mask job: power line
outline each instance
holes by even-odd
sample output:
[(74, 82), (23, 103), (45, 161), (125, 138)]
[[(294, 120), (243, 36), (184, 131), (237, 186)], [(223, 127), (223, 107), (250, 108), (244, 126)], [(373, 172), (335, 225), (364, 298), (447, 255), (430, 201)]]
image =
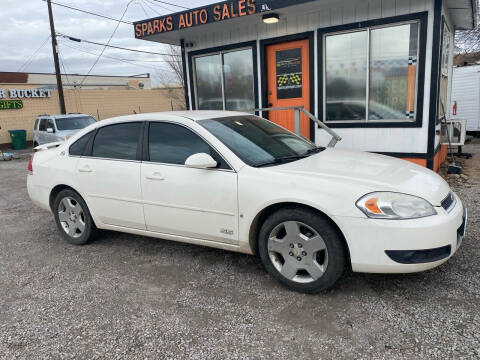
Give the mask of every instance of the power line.
[[(130, 64), (138, 67), (149, 68), (155, 70), (166, 70), (165, 68), (161, 68), (152, 66), (137, 64), (134, 62), (141, 62), (137, 60), (127, 59), (123, 59), (105, 55), (103, 55), (103, 57), (114, 60)], [(63, 45), (74, 50), (95, 56), (96, 56), (100, 55), (83, 49), (66, 44)]]
[(96, 60), (82, 80), (80, 84), (80, 86), (82, 86), (84, 82), (93, 69), (97, 64), (109, 45), (118, 28), (126, 13), (127, 12), (130, 5), (134, 0), (130, 0), (126, 6), (124, 11), (114, 30), (109, 38), (107, 42), (104, 46), (101, 52), (98, 56)]
[(155, 1), (151, 0), (147, 2), (156, 7), (162, 8), (160, 9), (165, 10), (166, 10), (170, 12), (175, 12), (176, 10), (166, 7), (154, 2)]
[[(141, 1), (140, 4), (142, 4), (142, 2), (145, 6), (158, 15), (162, 15), (161, 13), (156, 10), (151, 6), (150, 6), (148, 2), (144, 1)], [(143, 4), (142, 7), (143, 9)]]
[(113, 45), (96, 42), (91, 41), (73, 37), (63, 34), (57, 34), (62, 37), (66, 38), (72, 41), (79, 42), (83, 42), (96, 45), (109, 47), (112, 48), (128, 51), (142, 53), (157, 55), (166, 56), (181, 56), (179, 55), (174, 55), (170, 54), (153, 52), (140, 50), (133, 49), (116, 46)]
[(187, 9), (185, 10), (190, 10), (190, 8), (184, 6), (171, 3), (165, 1), (157, 0), (151, 0), (153, 1), (167, 5), (174, 6), (180, 8)]
[[(104, 15), (96, 13), (86, 10), (81, 9), (67, 5), (55, 2), (52, 1), (51, 3), (61, 7), (67, 8), (73, 10), (80, 12), (107, 19), (115, 21), (119, 21), (119, 22), (131, 25), (133, 25), (133, 22), (122, 20), (117, 19)], [(43, 0), (41, 1), (45, 1), (47, 0)]]
[(28, 57), (26, 61), (21, 65), (17, 71), (17, 72), (21, 72), (22, 68), (26, 70), (27, 68), (32, 62), (41, 49), (44, 47), (50, 38), (50, 34), (36, 51), (34, 51), (30, 57)]

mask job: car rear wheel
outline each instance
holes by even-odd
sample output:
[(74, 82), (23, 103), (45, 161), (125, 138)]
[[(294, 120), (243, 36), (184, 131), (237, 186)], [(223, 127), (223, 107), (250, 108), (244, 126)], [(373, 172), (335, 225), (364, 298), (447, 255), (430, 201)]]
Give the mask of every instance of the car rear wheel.
[(335, 228), (328, 220), (315, 212), (299, 208), (287, 208), (278, 211), (269, 216), (263, 224), (259, 234), (259, 253), (266, 270), (277, 280), (291, 290), (307, 293), (318, 293), (331, 287), (341, 276), (344, 270), (346, 254), (342, 239)]
[(55, 198), (53, 209), (57, 227), (64, 238), (70, 243), (76, 245), (83, 245), (93, 239), (97, 232), (95, 225), (92, 219), (87, 206), (83, 199), (75, 192), (72, 190), (67, 189), (61, 191)]

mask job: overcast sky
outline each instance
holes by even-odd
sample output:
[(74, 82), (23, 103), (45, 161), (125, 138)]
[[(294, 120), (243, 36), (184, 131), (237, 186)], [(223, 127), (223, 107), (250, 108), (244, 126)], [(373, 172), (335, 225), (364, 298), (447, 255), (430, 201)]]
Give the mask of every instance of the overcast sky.
[[(54, 72), (52, 53), (49, 28), (47, 4), (41, 0), (0, 0), (1, 5), (0, 18), (1, 29), (0, 36), (1, 51), (0, 60), (0, 71), (50, 72)], [(113, 21), (100, 18), (53, 5), (56, 32), (92, 41), (106, 43), (117, 23)], [(148, 62), (131, 64), (103, 57), (93, 70), (91, 74), (112, 75), (129, 75), (152, 72), (166, 67), (162, 62), (152, 62), (163, 59), (156, 56), (112, 49), (107, 49), (103, 55), (135, 61), (143, 60)], [(67, 73), (86, 73), (97, 57), (80, 51), (85, 51), (97, 54), (101, 53), (102, 47), (59, 38), (59, 47)], [(120, 18), (130, 0), (55, 0), (53, 1), (116, 18)], [(123, 20), (136, 21), (182, 10), (173, 6), (162, 5), (151, 0), (133, 0)], [(133, 25), (121, 24), (110, 44), (134, 49), (160, 52), (164, 50), (162, 45), (152, 42), (134, 39)], [(195, 7), (216, 2), (211, 0), (165, 0), (169, 2), (190, 7)], [(45, 41), (45, 44), (32, 59), (28, 60)]]

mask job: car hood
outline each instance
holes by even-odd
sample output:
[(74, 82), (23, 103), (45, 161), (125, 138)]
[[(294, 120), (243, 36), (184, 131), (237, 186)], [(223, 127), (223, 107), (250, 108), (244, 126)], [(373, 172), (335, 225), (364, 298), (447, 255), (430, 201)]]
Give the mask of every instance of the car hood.
[(328, 148), (320, 153), (304, 159), (273, 167), (272, 170), (284, 173), (315, 177), (319, 179), (334, 181), (337, 185), (343, 183), (347, 186), (357, 186), (360, 192), (389, 191), (404, 193), (422, 197), (435, 206), (440, 206), (441, 202), (450, 192), (449, 186), (443, 178), (433, 171), (407, 161), (387, 156), (363, 152)]

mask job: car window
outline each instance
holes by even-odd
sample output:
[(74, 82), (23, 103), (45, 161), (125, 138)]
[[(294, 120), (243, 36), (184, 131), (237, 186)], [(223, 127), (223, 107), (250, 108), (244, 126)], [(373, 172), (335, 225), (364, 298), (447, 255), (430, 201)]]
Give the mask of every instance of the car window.
[(86, 146), (94, 133), (93, 131), (85, 135), (72, 144), (69, 149), (69, 154), (73, 156), (82, 156), (85, 152)]
[(46, 131), (46, 119), (40, 119), (39, 131)]
[(38, 130), (39, 119), (38, 118), (35, 120), (34, 127), (34, 131), (37, 130)]
[(56, 122), (57, 128), (59, 131), (68, 130), (77, 130), (82, 129), (94, 123), (95, 123), (95, 119), (92, 117), (88, 116), (80, 117), (77, 116), (73, 117), (56, 118)]
[(125, 160), (137, 160), (137, 149), (140, 132), (142, 126), (142, 122), (135, 122), (133, 123), (124, 123), (106, 126), (99, 129), (96, 136), (93, 144), (92, 155), (94, 157)]
[(238, 157), (251, 166), (263, 166), (270, 163), (299, 159), (314, 154), (317, 150), (314, 144), (304, 139), (269, 121), (253, 116), (235, 116), (216, 119), (199, 120), (198, 123), (205, 128), (235, 153)]
[(184, 165), (187, 158), (194, 154), (201, 153), (206, 153), (210, 155), (216, 160), (218, 164), (217, 168), (226, 169), (231, 169), (225, 161), (214, 149), (199, 136), (192, 131), (183, 126), (169, 123), (151, 122), (149, 130), (149, 157), (150, 161), (160, 163), (180, 165)]
[(55, 129), (54, 124), (52, 119), (47, 119), (46, 128), (47, 129), (51, 128), (52, 129), (54, 130)]

